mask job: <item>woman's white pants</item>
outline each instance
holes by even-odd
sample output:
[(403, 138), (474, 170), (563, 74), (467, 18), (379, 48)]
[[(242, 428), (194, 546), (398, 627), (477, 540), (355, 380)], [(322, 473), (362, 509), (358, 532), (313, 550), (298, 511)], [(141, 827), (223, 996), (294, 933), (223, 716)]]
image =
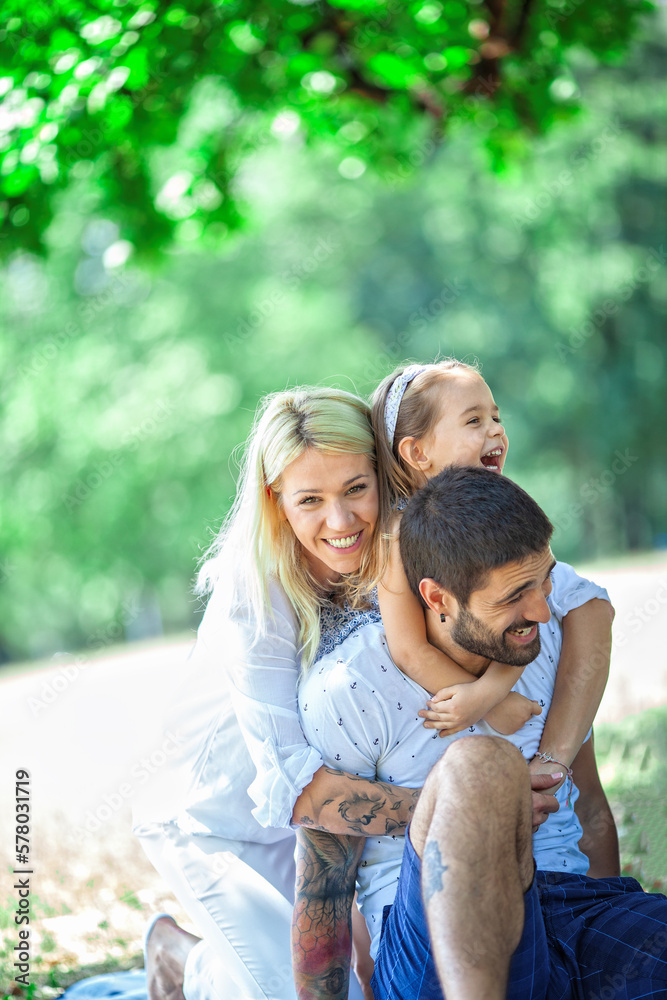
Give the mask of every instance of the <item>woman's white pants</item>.
[[(165, 880), (203, 938), (189, 953), (185, 969), (184, 994), (187, 1000), (296, 1000), (290, 957), (290, 932), (295, 875), (294, 855), (295, 839), (292, 835), (270, 845), (183, 833), (175, 823), (143, 825), (135, 830), (151, 862)], [(361, 997), (355, 978), (351, 974), (350, 999)]]

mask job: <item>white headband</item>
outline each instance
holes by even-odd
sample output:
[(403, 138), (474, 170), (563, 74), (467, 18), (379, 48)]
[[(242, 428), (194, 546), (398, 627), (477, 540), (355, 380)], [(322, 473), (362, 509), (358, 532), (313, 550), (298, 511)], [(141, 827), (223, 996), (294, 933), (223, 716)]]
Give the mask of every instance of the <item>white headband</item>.
[(389, 447), (393, 447), (394, 436), (401, 402), (407, 385), (417, 376), (426, 370), (425, 366), (414, 364), (407, 367), (394, 381), (388, 393), (385, 405), (385, 426)]

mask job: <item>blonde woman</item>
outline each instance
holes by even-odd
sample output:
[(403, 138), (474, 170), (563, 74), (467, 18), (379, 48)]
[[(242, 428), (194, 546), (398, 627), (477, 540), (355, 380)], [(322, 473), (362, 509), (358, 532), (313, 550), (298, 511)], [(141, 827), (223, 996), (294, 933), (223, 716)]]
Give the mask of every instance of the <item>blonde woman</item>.
[(305, 825), (339, 834), (374, 835), (404, 832), (419, 792), (363, 779), (324, 766), (319, 753), (307, 744), (298, 721), (296, 694), (298, 674), (367, 620), (379, 620), (378, 607), (346, 601), (357, 580), (375, 578), (380, 546), (374, 543), (381, 499), (378, 493), (369, 405), (349, 392), (309, 387), (272, 395), (263, 402), (246, 448), (236, 502), (200, 572), (199, 589), (211, 595), (169, 727), (185, 747), (176, 767), (158, 774), (156, 784), (135, 817), (135, 830), (153, 864), (166, 880), (201, 933), (201, 940), (180, 929), (168, 916), (158, 917), (147, 933), (146, 952), (150, 999), (295, 1000), (289, 942), (295, 874), (293, 825)]

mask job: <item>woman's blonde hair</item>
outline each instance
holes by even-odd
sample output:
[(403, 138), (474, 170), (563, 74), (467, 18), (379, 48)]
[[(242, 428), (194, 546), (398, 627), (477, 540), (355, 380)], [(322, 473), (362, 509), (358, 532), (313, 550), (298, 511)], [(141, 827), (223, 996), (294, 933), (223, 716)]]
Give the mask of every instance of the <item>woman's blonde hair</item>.
[(441, 400), (438, 390), (444, 381), (460, 373), (480, 374), (476, 366), (449, 357), (424, 366), (424, 370), (414, 377), (405, 388), (399, 407), (392, 441), (388, 440), (385, 423), (387, 398), (395, 381), (408, 367), (407, 363), (400, 366), (382, 381), (371, 397), (372, 419), (376, 442), (379, 490), (386, 500), (386, 509), (392, 510), (398, 501), (408, 500), (423, 483), (416, 472), (403, 458), (398, 450), (400, 442), (407, 437), (421, 439), (431, 431), (441, 416)]
[[(280, 517), (282, 473), (309, 448), (332, 454), (366, 454), (376, 470), (377, 466), (369, 404), (345, 390), (320, 387), (303, 387), (268, 395), (259, 405), (254, 425), (246, 444), (235, 501), (199, 571), (196, 589), (201, 595), (211, 591), (224, 568), (234, 574), (234, 599), (248, 602), (255, 611), (257, 620), (256, 636), (263, 634), (269, 607), (268, 584), (271, 577), (279, 581), (292, 605), (298, 622), (302, 666), (308, 666), (316, 654), (320, 638), (320, 605), (326, 596), (309, 570), (300, 546), (288, 522)], [(364, 590), (360, 582), (377, 577), (376, 532), (366, 548), (358, 573), (344, 578), (339, 588), (341, 594), (355, 601)]]

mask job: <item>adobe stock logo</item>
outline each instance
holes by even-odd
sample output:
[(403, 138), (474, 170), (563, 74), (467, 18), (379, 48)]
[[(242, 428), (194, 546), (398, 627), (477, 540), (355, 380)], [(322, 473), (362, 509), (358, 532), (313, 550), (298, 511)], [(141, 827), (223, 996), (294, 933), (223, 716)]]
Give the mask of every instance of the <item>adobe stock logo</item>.
[(623, 304), (632, 298), (639, 287), (650, 282), (657, 271), (664, 267), (667, 257), (664, 246), (651, 248), (642, 265), (630, 272), (622, 282), (618, 284), (609, 298), (605, 299), (579, 327), (571, 327), (567, 343), (559, 342), (555, 344), (555, 349), (561, 361), (565, 361), (568, 357), (581, 349), (583, 345), (602, 329), (608, 319), (618, 313)]
[(129, 771), (129, 780), (121, 782), (115, 790), (105, 793), (96, 807), (87, 811), (84, 817), (82, 825), (73, 831), (74, 836), (80, 844), (88, 837), (97, 833), (126, 803), (131, 801), (139, 789), (148, 783), (153, 775), (171, 761), (179, 757), (187, 743), (186, 739), (179, 733), (168, 730), (161, 745), (134, 762)]
[(582, 516), (587, 507), (594, 505), (603, 497), (608, 494), (611, 487), (619, 477), (623, 475), (640, 459), (631, 453), (628, 448), (623, 452), (617, 450), (609, 467), (598, 476), (592, 476), (580, 487), (579, 492), (580, 501), (570, 504), (566, 510), (558, 518), (552, 519), (554, 529), (562, 531), (566, 530), (578, 519)]
[(646, 624), (667, 608), (667, 576), (660, 579), (653, 596), (646, 599), (642, 605), (636, 604), (632, 610), (627, 612), (622, 622), (617, 622), (614, 634), (614, 641), (616, 646), (623, 647), (631, 636), (640, 632)]

